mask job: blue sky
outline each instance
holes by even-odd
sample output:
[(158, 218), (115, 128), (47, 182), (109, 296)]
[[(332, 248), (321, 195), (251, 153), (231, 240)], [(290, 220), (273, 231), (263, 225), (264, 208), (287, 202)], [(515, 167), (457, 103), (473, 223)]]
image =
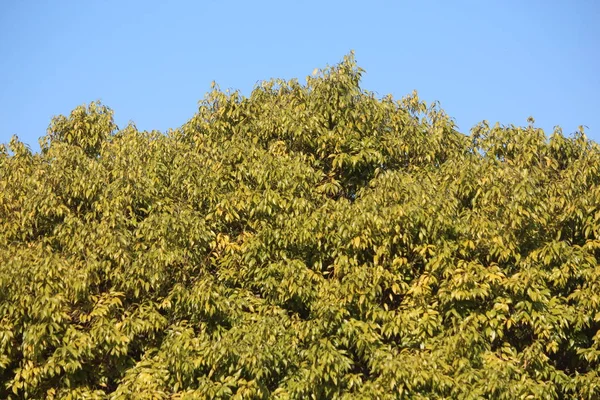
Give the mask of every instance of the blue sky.
[(600, 142), (600, 1), (588, 0), (377, 1), (148, 1), (109, 0), (99, 1), (50, 1), (4, 0), (0, 2), (0, 142), (6, 143), (14, 133), (36, 150), (38, 137), (43, 136), (53, 114), (68, 114), (75, 106), (99, 99), (114, 110), (117, 124), (123, 127), (131, 120), (141, 130), (176, 128), (192, 117), (213, 79), (223, 88), (239, 89), (247, 96), (258, 81), (274, 77), (303, 79), (315, 69), (339, 62), (350, 50), (355, 50), (358, 64), (367, 71), (362, 86), (382, 96), (389, 93), (399, 98), (416, 89), (426, 102), (438, 100), (464, 133), (481, 120), (526, 126), (527, 116), (534, 116), (536, 124), (549, 132), (558, 124), (567, 134), (586, 124), (588, 136)]

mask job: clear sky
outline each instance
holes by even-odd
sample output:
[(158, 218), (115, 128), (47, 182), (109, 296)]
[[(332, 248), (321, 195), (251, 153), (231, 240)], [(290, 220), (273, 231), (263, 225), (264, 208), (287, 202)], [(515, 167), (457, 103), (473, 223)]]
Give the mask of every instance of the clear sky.
[(416, 89), (425, 102), (438, 100), (464, 133), (483, 118), (493, 123), (524, 125), (531, 114), (538, 125), (549, 132), (559, 124), (567, 134), (575, 131), (579, 125), (588, 125), (588, 136), (600, 142), (600, 0), (548, 0), (304, 1), (210, 1), (137, 1), (130, 0), (58, 1), (0, 0), (0, 143), (6, 143), (14, 133), (37, 151), (37, 139), (44, 135), (52, 115), (68, 114), (75, 106), (98, 99), (114, 110), (117, 124), (122, 127), (132, 120), (140, 130), (176, 128), (192, 117), (213, 79), (224, 89), (238, 89), (247, 96), (257, 82), (274, 77), (303, 79), (315, 69), (338, 63), (350, 50), (355, 50), (357, 63), (366, 70), (362, 86), (382, 96), (389, 93), (399, 98)]

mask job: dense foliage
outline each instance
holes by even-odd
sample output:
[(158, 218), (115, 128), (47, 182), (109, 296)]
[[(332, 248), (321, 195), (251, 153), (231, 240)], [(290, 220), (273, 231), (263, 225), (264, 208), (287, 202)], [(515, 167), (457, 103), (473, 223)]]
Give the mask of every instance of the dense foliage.
[(15, 138), (0, 150), (0, 398), (141, 399), (217, 398), (518, 399), (600, 398), (600, 147), (580, 132), (567, 138), (557, 129), (549, 138), (531, 122), (528, 127), (477, 125), (468, 136), (457, 132), (451, 119), (435, 104), (428, 107), (414, 94), (398, 101), (388, 97), (379, 99), (359, 87), (362, 71), (351, 56), (307, 78), (306, 84), (279, 80), (259, 83), (248, 98), (213, 87), (190, 122), (165, 134), (115, 126), (110, 109), (98, 103), (76, 108), (70, 116), (54, 118), (37, 154)]

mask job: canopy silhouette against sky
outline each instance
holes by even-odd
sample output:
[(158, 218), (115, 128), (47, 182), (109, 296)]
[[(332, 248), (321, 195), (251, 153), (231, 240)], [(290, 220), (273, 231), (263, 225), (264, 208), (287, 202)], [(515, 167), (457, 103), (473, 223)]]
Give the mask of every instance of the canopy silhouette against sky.
[(5, 143), (15, 134), (37, 151), (39, 137), (44, 135), (52, 115), (67, 114), (78, 105), (99, 99), (113, 109), (120, 128), (132, 121), (141, 129), (162, 131), (179, 126), (192, 116), (214, 79), (222, 88), (238, 89), (247, 96), (257, 82), (273, 77), (298, 78), (301, 83), (314, 69), (337, 63), (352, 49), (359, 65), (366, 70), (362, 87), (383, 96), (389, 93), (399, 98), (416, 89), (425, 102), (437, 101), (455, 119), (460, 131), (466, 133), (483, 118), (493, 123), (525, 125), (530, 115), (549, 135), (556, 124), (561, 126), (565, 134), (576, 131), (579, 125), (586, 125), (588, 136), (599, 141), (600, 43), (600, 3), (594, 0), (395, 1), (171, 1), (120, 1), (84, 2), (64, 0), (59, 2), (5, 1), (0, 4), (0, 143)]

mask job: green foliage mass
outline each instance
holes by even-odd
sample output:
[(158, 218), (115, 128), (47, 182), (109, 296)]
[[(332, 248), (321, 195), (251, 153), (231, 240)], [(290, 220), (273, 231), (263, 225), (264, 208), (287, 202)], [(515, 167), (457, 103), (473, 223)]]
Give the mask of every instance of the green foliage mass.
[(258, 84), (249, 97), (215, 88), (200, 104), (198, 113), (181, 128), (164, 133), (139, 131), (132, 125), (117, 129), (110, 109), (98, 103), (76, 108), (70, 116), (54, 118), (37, 154), (15, 138), (0, 150), (0, 398), (131, 399), (397, 399), (600, 399), (600, 147), (580, 132), (566, 138), (558, 129), (549, 137), (539, 128), (478, 124), (468, 136), (457, 131), (452, 120), (435, 104), (429, 107), (414, 94), (398, 101), (390, 97), (380, 99), (359, 87), (362, 72), (350, 54), (337, 65), (315, 72), (306, 82), (274, 80)]

